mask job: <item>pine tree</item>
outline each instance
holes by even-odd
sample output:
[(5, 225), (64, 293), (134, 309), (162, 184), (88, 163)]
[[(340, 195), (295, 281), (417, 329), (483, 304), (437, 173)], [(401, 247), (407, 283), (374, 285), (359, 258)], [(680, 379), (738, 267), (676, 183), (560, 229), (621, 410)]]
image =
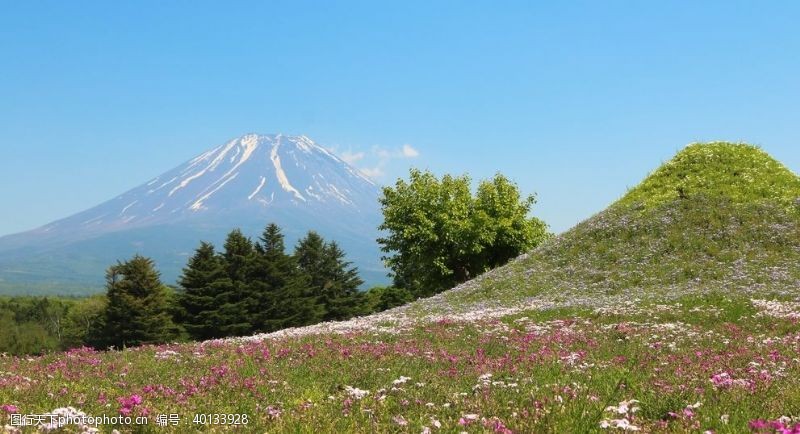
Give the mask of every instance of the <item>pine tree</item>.
[(203, 241), (184, 269), (179, 281), (182, 291), (178, 294), (179, 314), (180, 321), (192, 338), (199, 340), (203, 340), (222, 337), (221, 329), (223, 325), (219, 323), (217, 297), (220, 286), (220, 281), (226, 278), (225, 264), (220, 256), (216, 253), (213, 245)]
[(345, 259), (345, 254), (334, 240), (329, 243), (323, 249), (325, 264), (325, 271), (327, 278), (322, 290), (326, 311), (325, 320), (340, 320), (347, 319), (360, 313), (361, 301), (361, 293), (357, 290), (364, 282), (359, 278), (357, 267), (352, 267), (352, 263)]
[(363, 282), (358, 276), (357, 269), (344, 259), (344, 253), (335, 242), (328, 243), (316, 232), (310, 231), (307, 236), (299, 241), (295, 251), (295, 257), (301, 270), (308, 276), (310, 286), (323, 310), (323, 320), (338, 320), (347, 318), (358, 313), (360, 304), (358, 288)]
[(105, 334), (108, 344), (118, 347), (135, 346), (145, 344), (155, 344), (167, 342), (175, 338), (178, 331), (169, 314), (166, 289), (160, 280), (160, 276), (151, 259), (136, 255), (130, 260), (110, 267), (106, 273), (108, 306), (106, 311)]
[(213, 290), (216, 294), (215, 301), (218, 307), (212, 321), (217, 321), (222, 335), (227, 336), (236, 336), (250, 334), (255, 330), (249, 313), (252, 312), (253, 306), (256, 302), (250, 291), (248, 280), (248, 275), (255, 251), (252, 241), (244, 235), (238, 228), (228, 234), (224, 246), (223, 258), (226, 277), (215, 281), (213, 285)]
[(272, 331), (287, 327), (308, 324), (314, 322), (321, 316), (315, 305), (314, 299), (310, 294), (306, 278), (300, 271), (293, 258), (285, 253), (284, 238), (278, 226), (273, 223), (267, 226), (255, 249), (256, 253), (250, 277), (251, 293), (257, 302), (253, 315), (258, 331)]

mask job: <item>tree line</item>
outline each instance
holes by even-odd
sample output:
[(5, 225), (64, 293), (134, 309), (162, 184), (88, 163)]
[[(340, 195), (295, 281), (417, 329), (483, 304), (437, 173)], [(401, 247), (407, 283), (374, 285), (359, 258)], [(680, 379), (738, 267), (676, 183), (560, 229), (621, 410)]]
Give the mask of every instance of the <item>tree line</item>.
[(179, 280), (179, 289), (171, 293), (161, 282), (152, 260), (139, 255), (109, 268), (106, 276), (108, 305), (103, 324), (98, 329), (96, 346), (128, 346), (173, 341), (183, 337), (196, 340), (203, 340), (268, 332), (325, 321), (346, 319), (365, 312), (364, 295), (358, 289), (363, 283), (356, 268), (346, 258), (345, 253), (335, 241), (326, 241), (318, 233), (311, 231), (297, 243), (292, 254), (287, 253), (283, 234), (277, 225), (269, 224), (257, 240), (253, 241), (237, 229), (229, 233), (220, 252), (210, 243), (202, 242), (188, 262)]
[(78, 300), (36, 298), (0, 300), (0, 353), (29, 354), (86, 345), (101, 349), (190, 340), (203, 340), (268, 332), (325, 321), (342, 320), (383, 310), (446, 290), (534, 248), (550, 236), (543, 221), (529, 215), (535, 196), (522, 197), (516, 184), (499, 174), (490, 180), (480, 182), (474, 195), (468, 175), (438, 177), (430, 172), (411, 169), (409, 181), (399, 179), (394, 186), (385, 187), (380, 202), (385, 220), (380, 227), (386, 235), (377, 240), (386, 254), (383, 259), (391, 271), (394, 285), (359, 291), (363, 281), (336, 241), (327, 241), (312, 230), (299, 240), (291, 253), (287, 252), (281, 228), (269, 223), (255, 242), (236, 229), (229, 233), (220, 251), (211, 243), (201, 242), (184, 269), (176, 288), (163, 285), (153, 260), (139, 255), (107, 268), (105, 295)]

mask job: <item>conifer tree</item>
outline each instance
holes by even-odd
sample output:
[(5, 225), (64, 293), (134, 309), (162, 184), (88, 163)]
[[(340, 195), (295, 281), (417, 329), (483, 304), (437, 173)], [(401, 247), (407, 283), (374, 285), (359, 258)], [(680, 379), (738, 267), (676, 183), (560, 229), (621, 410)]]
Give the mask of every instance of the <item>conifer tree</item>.
[(238, 228), (229, 233), (225, 241), (223, 257), (226, 277), (215, 281), (213, 286), (216, 294), (216, 302), (218, 306), (216, 319), (220, 325), (220, 331), (225, 336), (233, 336), (244, 335), (252, 332), (254, 328), (248, 313), (252, 311), (253, 299), (248, 283), (248, 273), (255, 252), (253, 243)]
[(334, 240), (324, 246), (323, 252), (325, 261), (323, 272), (327, 274), (327, 278), (322, 289), (323, 302), (326, 308), (324, 320), (340, 320), (347, 319), (360, 313), (361, 301), (361, 294), (357, 289), (365, 282), (359, 277), (357, 268), (352, 266), (352, 263), (345, 259), (345, 254)]
[(293, 258), (285, 252), (284, 238), (279, 227), (273, 223), (267, 226), (255, 249), (256, 253), (251, 270), (250, 279), (251, 294), (256, 302), (252, 315), (258, 331), (272, 331), (287, 327), (308, 324), (316, 321), (320, 314), (309, 291), (307, 280), (298, 268)]
[(216, 253), (213, 245), (203, 241), (190, 259), (179, 280), (182, 291), (178, 294), (179, 314), (180, 321), (192, 338), (199, 340), (203, 340), (221, 337), (222, 326), (218, 312), (218, 292), (220, 288), (220, 281), (226, 279), (225, 265), (221, 257)]
[(352, 264), (344, 259), (344, 253), (335, 242), (326, 243), (322, 237), (314, 231), (310, 231), (307, 236), (298, 242), (294, 255), (300, 268), (308, 277), (310, 286), (323, 310), (323, 320), (333, 320), (344, 319), (358, 313), (360, 303), (357, 289), (363, 282), (358, 276), (357, 269), (350, 266)]
[(110, 267), (106, 275), (108, 304), (105, 323), (107, 343), (117, 347), (135, 346), (143, 344), (155, 344), (167, 342), (175, 338), (179, 332), (169, 314), (166, 289), (160, 280), (160, 276), (151, 259), (136, 254), (131, 260)]

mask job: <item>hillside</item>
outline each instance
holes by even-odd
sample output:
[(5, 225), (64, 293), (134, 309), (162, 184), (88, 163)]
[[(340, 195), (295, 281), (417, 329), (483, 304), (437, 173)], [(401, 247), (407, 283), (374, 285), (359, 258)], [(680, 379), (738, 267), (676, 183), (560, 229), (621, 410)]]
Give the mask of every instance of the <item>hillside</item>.
[[(800, 178), (757, 148), (738, 144), (714, 143), (690, 145), (607, 209), (514, 261), (443, 294), (369, 317), (237, 339), (160, 346), (105, 353), (83, 350), (35, 358), (0, 358), (0, 410), (32, 413), (70, 406), (88, 414), (150, 415), (178, 413), (182, 423), (157, 432), (228, 431), (218, 424), (193, 425), (194, 413), (246, 413), (246, 432), (436, 432), (506, 433), (639, 431), (644, 432), (800, 432), (800, 254)], [(118, 423), (120, 431), (156, 432)]]
[(504, 267), (493, 271), (443, 296), (451, 304), (479, 302), (507, 304), (544, 293), (581, 297), (588, 294), (617, 295), (628, 298), (713, 290), (736, 291), (744, 293), (795, 293), (800, 282), (800, 178), (760, 149), (749, 144), (717, 143), (689, 145), (608, 208)]

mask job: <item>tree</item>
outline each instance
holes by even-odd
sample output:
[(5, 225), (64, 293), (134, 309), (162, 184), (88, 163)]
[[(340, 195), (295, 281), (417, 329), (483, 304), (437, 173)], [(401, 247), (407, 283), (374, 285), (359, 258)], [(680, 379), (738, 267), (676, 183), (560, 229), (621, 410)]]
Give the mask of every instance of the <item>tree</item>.
[(534, 247), (550, 236), (547, 226), (541, 219), (527, 217), (532, 207), (535, 203), (535, 196), (522, 197), (517, 186), (501, 174), (496, 174), (492, 180), (482, 182), (478, 187), (475, 204), (476, 213), (480, 215), (479, 219), (490, 225), (493, 232), (491, 246), (483, 250), (474, 267), (491, 269), (503, 265), (520, 254)]
[(136, 254), (131, 260), (110, 267), (106, 273), (108, 306), (106, 310), (106, 334), (107, 344), (119, 347), (124, 347), (168, 342), (177, 336), (178, 330), (170, 317), (166, 289), (160, 280), (160, 276), (151, 259)]
[(103, 335), (105, 327), (105, 318), (107, 306), (107, 297), (101, 295), (97, 295), (80, 300), (69, 309), (65, 319), (63, 349), (79, 347), (85, 345), (96, 347), (102, 347)]
[(399, 288), (392, 286), (376, 286), (369, 289), (363, 296), (363, 312), (366, 314), (384, 311), (391, 308), (403, 305), (413, 300), (411, 293), (406, 288)]
[(358, 269), (351, 266), (351, 262), (346, 261), (345, 254), (335, 241), (328, 243), (317, 233), (311, 230), (307, 236), (299, 241), (296, 247), (294, 256), (300, 268), (309, 278), (309, 284), (322, 309), (322, 320), (340, 320), (348, 318), (360, 312), (360, 295), (357, 289), (363, 282), (358, 275)]
[(540, 220), (528, 215), (535, 200), (535, 196), (521, 197), (517, 186), (498, 173), (492, 180), (480, 182), (476, 197), (471, 193), (471, 180), (467, 175), (457, 176), (445, 175), (440, 179), (430, 172), (411, 169), (409, 182), (399, 179), (394, 187), (385, 187), (380, 201), (385, 220), (379, 228), (388, 234), (378, 240), (387, 256), (383, 258), (394, 274), (395, 286), (408, 289), (414, 296), (427, 296), (450, 288), (492, 268), (503, 264), (517, 255), (537, 245), (547, 237), (546, 225)]
[(216, 252), (213, 245), (203, 241), (190, 259), (179, 280), (182, 291), (177, 294), (177, 302), (179, 306), (178, 319), (192, 338), (199, 340), (203, 340), (221, 337), (223, 325), (217, 313), (219, 289), (218, 281), (227, 278), (225, 264), (222, 259)]
[(323, 252), (325, 267), (321, 271), (327, 275), (321, 291), (322, 300), (325, 310), (324, 320), (345, 320), (360, 313), (361, 295), (358, 289), (364, 282), (359, 276), (357, 268), (352, 266), (352, 262), (346, 260), (344, 252), (334, 240), (324, 245)]
[(215, 302), (219, 308), (215, 311), (220, 325), (220, 330), (223, 336), (236, 336), (248, 334), (254, 330), (252, 319), (248, 314), (252, 308), (253, 300), (248, 281), (249, 268), (255, 251), (252, 241), (244, 235), (238, 228), (228, 234), (224, 246), (223, 258), (227, 275), (225, 279), (219, 279), (214, 282)]
[(293, 257), (285, 253), (284, 238), (279, 227), (272, 222), (266, 228), (255, 247), (256, 252), (250, 272), (250, 291), (254, 302), (251, 306), (256, 331), (268, 332), (287, 327), (308, 324), (315, 321), (320, 315), (315, 299), (310, 293), (306, 276), (301, 273)]

